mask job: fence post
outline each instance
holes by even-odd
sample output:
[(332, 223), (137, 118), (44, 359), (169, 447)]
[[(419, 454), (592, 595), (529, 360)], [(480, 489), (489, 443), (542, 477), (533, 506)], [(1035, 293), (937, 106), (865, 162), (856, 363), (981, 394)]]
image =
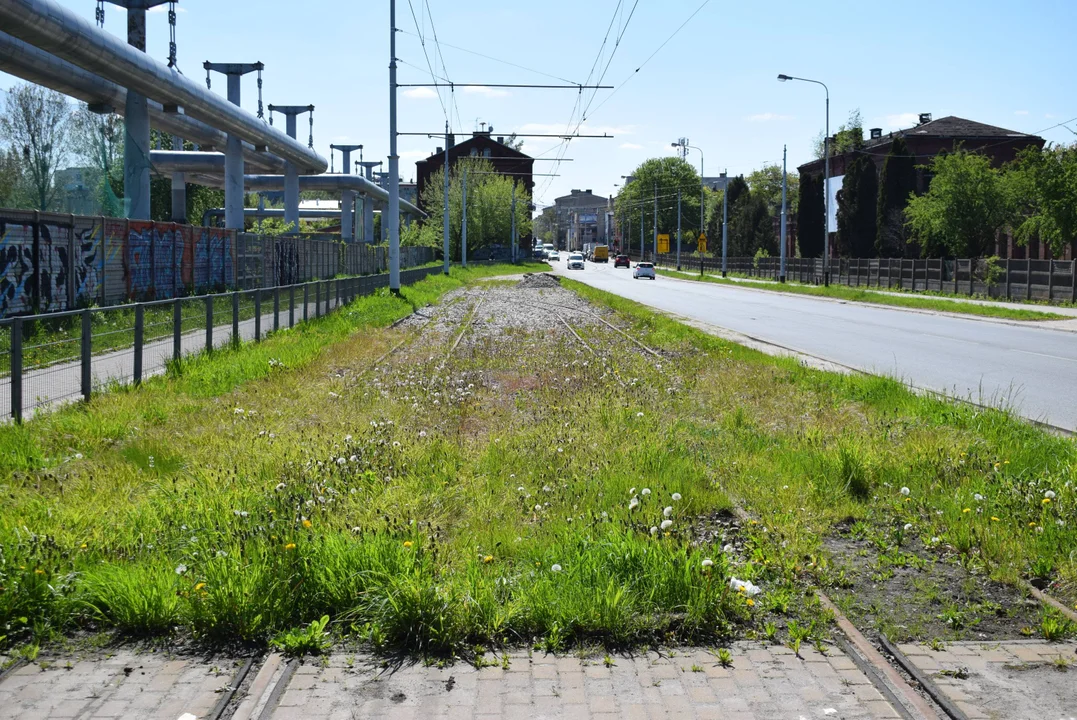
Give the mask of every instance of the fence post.
[(295, 289), (294, 285), (289, 287), (289, 328), (294, 327), (295, 293)]
[(975, 266), (974, 264), (975, 260), (970, 258), (969, 261), (969, 291), (968, 295), (971, 297), (974, 293), (974, 272)]
[(173, 322), (174, 326), (173, 341), (173, 361), (179, 361), (182, 352), (181, 343), (182, 321), (182, 311), (180, 297), (175, 297), (173, 307)]
[(91, 392), (92, 330), (92, 318), (90, 309), (84, 309), (81, 314), (81, 389), (84, 400), (89, 401)]
[(1007, 300), (1011, 299), (1011, 258), (1006, 258), (1005, 275), (1005, 296)]
[(15, 317), (12, 322), (11, 331), (10, 364), (11, 414), (15, 423), (22, 423), (22, 394), (23, 387), (22, 380), (23, 358), (22, 342), (23, 332), (23, 321), (21, 317)]
[(144, 306), (140, 303), (135, 305), (134, 347), (134, 354), (133, 381), (136, 386), (140, 384), (142, 379), (143, 363), (144, 319)]
[(66, 285), (67, 301), (67, 309), (73, 309), (76, 303), (74, 273), (75, 275), (75, 255), (76, 249), (74, 219), (74, 215), (70, 213), (69, 217), (68, 240), (68, 251), (67, 262), (65, 272), (67, 279)]
[(1077, 258), (1071, 261), (1071, 302), (1077, 303)]
[(254, 290), (254, 303), (255, 325), (255, 340), (256, 342), (260, 341), (261, 331), (261, 296), (262, 292), (260, 288)]
[(238, 291), (233, 291), (232, 296), (232, 336), (231, 340), (233, 345), (238, 345), (240, 341), (239, 334), (239, 311), (240, 299)]
[(205, 299), (206, 327), (205, 334), (206, 353), (213, 351), (213, 295), (208, 295)]
[(1048, 260), (1048, 302), (1052, 301), (1053, 291), (1054, 260)]
[(279, 328), (280, 300), (280, 287), (274, 287), (273, 292), (273, 313), (274, 317), (273, 322), (273, 330), (278, 332)]
[(1032, 277), (1031, 276), (1031, 258), (1026, 259), (1026, 300), (1030, 300), (1031, 298)]
[(309, 284), (304, 283), (303, 288), (303, 320), (305, 323), (308, 319), (309, 293)]

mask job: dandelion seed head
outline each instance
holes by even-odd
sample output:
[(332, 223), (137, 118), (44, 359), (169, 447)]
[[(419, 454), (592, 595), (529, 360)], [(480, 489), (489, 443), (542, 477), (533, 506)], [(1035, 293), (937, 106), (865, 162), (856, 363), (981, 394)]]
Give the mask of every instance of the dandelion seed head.
[(651, 535), (656, 535), (658, 531), (658, 527), (656, 526), (652, 526), (649, 531)]
[(646, 496), (650, 495), (652, 491), (648, 488), (643, 488), (640, 493), (641, 495)]
[(662, 521), (661, 526), (660, 526), (662, 530), (668, 530), (673, 524), (672, 520), (667, 519)]
[(663, 511), (663, 515), (668, 518), (672, 515), (673, 510), (672, 506), (666, 506)]
[(705, 558), (701, 563), (701, 564), (703, 568), (708, 568), (714, 565), (713, 561), (709, 558)]
[(1044, 494), (1045, 499), (1053, 499), (1057, 496), (1055, 492), (1051, 490), (1047, 490)]
[(903, 486), (900, 490), (900, 494), (904, 496), (908, 496), (910, 495), (910, 491), (908, 487)]
[(560, 573), (562, 570), (562, 566), (559, 564), (554, 563), (551, 567), (551, 571), (555, 573)]
[(179, 564), (175, 569), (175, 573), (178, 575), (182, 575), (187, 572), (188, 568), (185, 564)]
[(906, 523), (904, 526), (904, 531), (908, 531), (912, 530), (913, 526), (911, 523)]

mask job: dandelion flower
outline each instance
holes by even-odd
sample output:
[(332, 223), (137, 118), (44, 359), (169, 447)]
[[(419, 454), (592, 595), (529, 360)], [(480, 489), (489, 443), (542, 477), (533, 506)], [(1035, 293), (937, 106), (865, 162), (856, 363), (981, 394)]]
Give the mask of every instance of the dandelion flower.
[(176, 574), (181, 575), (187, 572), (188, 568), (185, 564), (181, 564), (176, 567), (175, 572)]
[(644, 413), (642, 412), (637, 412), (636, 417), (643, 417), (644, 415)]
[(427, 432), (424, 430), (419, 432), (419, 436), (420, 438), (424, 438), (427, 436)]
[(412, 541), (404, 541), (403, 546), (406, 548), (411, 548), (413, 545)]
[(44, 575), (45, 573), (45, 571), (39, 568), (36, 568), (34, 572), (39, 575)]
[(668, 530), (673, 524), (672, 520), (667, 519), (662, 521), (661, 526), (660, 526), (662, 530)]
[(80, 549), (87, 549), (87, 547), (88, 547), (86, 543), (84, 543), (80, 545)]
[(297, 547), (295, 543), (288, 543), (284, 545), (284, 549), (287, 550), (293, 550)]
[(931, 544), (936, 544), (940, 542), (941, 538), (937, 536), (933, 536), (931, 539)]
[(312, 527), (312, 522), (308, 519), (303, 518), (305, 519), (302, 520), (302, 525), (304, 528), (308, 528), (308, 529)]
[(968, 513), (972, 511), (971, 510), (970, 508), (964, 508), (962, 512), (964, 513)]
[(491, 563), (494, 559), (492, 555), (486, 555), (483, 559), (484, 564), (485, 563)]
[(974, 494), (974, 499), (978, 502), (980, 502), (984, 500), (984, 496), (978, 493)]
[(525, 492), (525, 488), (522, 486), (520, 486), (517, 488), (518, 492)]
[(204, 582), (199, 582), (193, 587), (194, 591), (198, 591), (203, 589), (206, 585), (206, 583)]
[(1001, 519), (997, 518), (999, 517), (993, 516), (992, 515), (991, 520), (997, 522)]
[(535, 512), (540, 512), (542, 509), (542, 505), (540, 504), (536, 504), (534, 507)]
[(634, 487), (630, 489), (629, 494), (631, 495), (635, 495), (636, 493), (636, 488)]
[(1047, 505), (1051, 503), (1051, 499), (1046, 497), (1042, 500), (1042, 504)]
[(672, 494), (672, 500), (675, 501), (680, 501), (682, 498), (682, 494), (676, 492)]
[(701, 563), (702, 567), (704, 568), (708, 568), (712, 566), (713, 566), (713, 560), (709, 558), (705, 558)]
[(1051, 490), (1047, 490), (1044, 494), (1045, 499), (1053, 499), (1056, 497), (1056, 493)]
[(906, 523), (904, 526), (904, 530), (907, 531), (911, 530), (914, 526), (910, 523)]
[(908, 496), (910, 495), (910, 491), (908, 487), (903, 486), (900, 490), (900, 494), (904, 496)]
[(731, 553), (735, 550), (732, 544), (726, 544), (722, 549), (724, 554), (725, 553)]
[(632, 510), (639, 506), (639, 502), (638, 498), (634, 497), (633, 497), (630, 502), (629, 507), (630, 510)]
[(746, 600), (746, 604), (749, 608), (750, 607), (754, 606), (755, 602), (752, 598), (747, 598)]
[(663, 511), (663, 515), (668, 518), (672, 515), (673, 510), (672, 506), (666, 506)]
[(658, 532), (658, 527), (656, 526), (652, 526), (649, 531), (652, 536), (656, 535)]
[(551, 567), (551, 571), (555, 573), (559, 573), (563, 570), (562, 569), (561, 565), (555, 563)]
[(650, 495), (652, 491), (648, 488), (643, 488), (641, 491), (641, 495), (646, 496)]
[(346, 464), (347, 460), (347, 459), (342, 456), (337, 458), (336, 462), (338, 465), (342, 465)]

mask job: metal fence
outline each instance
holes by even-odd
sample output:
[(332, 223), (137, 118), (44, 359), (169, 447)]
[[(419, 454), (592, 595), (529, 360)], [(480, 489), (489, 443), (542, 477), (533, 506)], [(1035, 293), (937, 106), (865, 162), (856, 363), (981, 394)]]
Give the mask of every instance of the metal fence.
[[(146, 377), (163, 372), (168, 364), (190, 354), (244, 341), (258, 341), (268, 332), (286, 328), (327, 313), (389, 284), (389, 274), (383, 274), (315, 281), (271, 287), (149, 301), (111, 307), (61, 311), (47, 315), (17, 316), (0, 320), (0, 418), (18, 421), (42, 408), (79, 399), (88, 399), (94, 391), (115, 384), (139, 383)], [(401, 271), (401, 283), (407, 285), (442, 271), (440, 265)]]
[[(0, 318), (23, 314), (51, 313), (95, 305), (104, 306), (126, 302), (168, 299), (224, 290), (280, 286), (339, 276), (377, 273), (388, 269), (388, 248), (306, 236), (264, 236), (223, 229), (154, 222), (0, 209)], [(405, 247), (401, 249), (401, 267), (414, 267), (435, 259), (431, 248)]]
[[(1077, 302), (1077, 261), (1022, 259), (1009, 259), (990, 262), (985, 259), (897, 259), (878, 258), (852, 259), (842, 258), (832, 260), (830, 281), (835, 284), (910, 291), (931, 291), (954, 294), (977, 295), (1006, 299)], [(780, 262), (778, 258), (737, 258), (727, 258), (728, 272), (739, 275), (773, 279), (779, 278)], [(807, 283), (821, 284), (823, 280), (822, 258), (788, 258), (786, 262), (786, 279)], [(694, 270), (712, 273), (721, 272), (721, 257), (681, 255), (681, 270)], [(665, 267), (676, 267), (676, 255), (660, 253), (656, 263)]]

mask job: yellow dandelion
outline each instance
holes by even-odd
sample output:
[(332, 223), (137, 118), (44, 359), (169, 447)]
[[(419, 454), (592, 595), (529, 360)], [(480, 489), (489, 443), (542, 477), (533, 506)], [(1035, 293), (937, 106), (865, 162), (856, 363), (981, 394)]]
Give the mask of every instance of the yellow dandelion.
[(1045, 498), (1041, 501), (1043, 505), (1047, 505), (1051, 503), (1051, 499), (1049, 498)]
[(284, 545), (284, 549), (287, 550), (292, 550), (296, 548), (296, 544), (294, 543), (288, 543)]
[(204, 582), (199, 582), (194, 586), (194, 590), (199, 591), (203, 589), (206, 585), (206, 583)]
[(1001, 466), (1002, 465), (998, 462), (995, 462), (993, 466), (995, 470), (999, 470)]
[(406, 541), (402, 545), (406, 548), (411, 548), (413, 544), (412, 541)]
[(303, 527), (308, 529), (312, 527), (312, 523), (309, 519), (304, 519), (302, 522)]
[(991, 519), (993, 521), (997, 522), (1001, 519), (995, 516), (992, 516)]
[(1031, 521), (1028, 526), (1031, 528), (1035, 527), (1036, 525), (1037, 524), (1033, 521)]
[(970, 508), (966, 508), (961, 512), (966, 513), (972, 512)]
[(42, 575), (46, 574), (45, 573), (45, 571), (39, 568), (34, 570), (35, 574)]
[(492, 555), (486, 555), (483, 559), (484, 564), (485, 563), (491, 563), (494, 559)]
[(747, 598), (746, 603), (748, 607), (751, 607), (755, 605), (755, 601), (751, 598)]
[(80, 545), (80, 549), (87, 549), (87, 547), (88, 547), (86, 543), (84, 543)]

